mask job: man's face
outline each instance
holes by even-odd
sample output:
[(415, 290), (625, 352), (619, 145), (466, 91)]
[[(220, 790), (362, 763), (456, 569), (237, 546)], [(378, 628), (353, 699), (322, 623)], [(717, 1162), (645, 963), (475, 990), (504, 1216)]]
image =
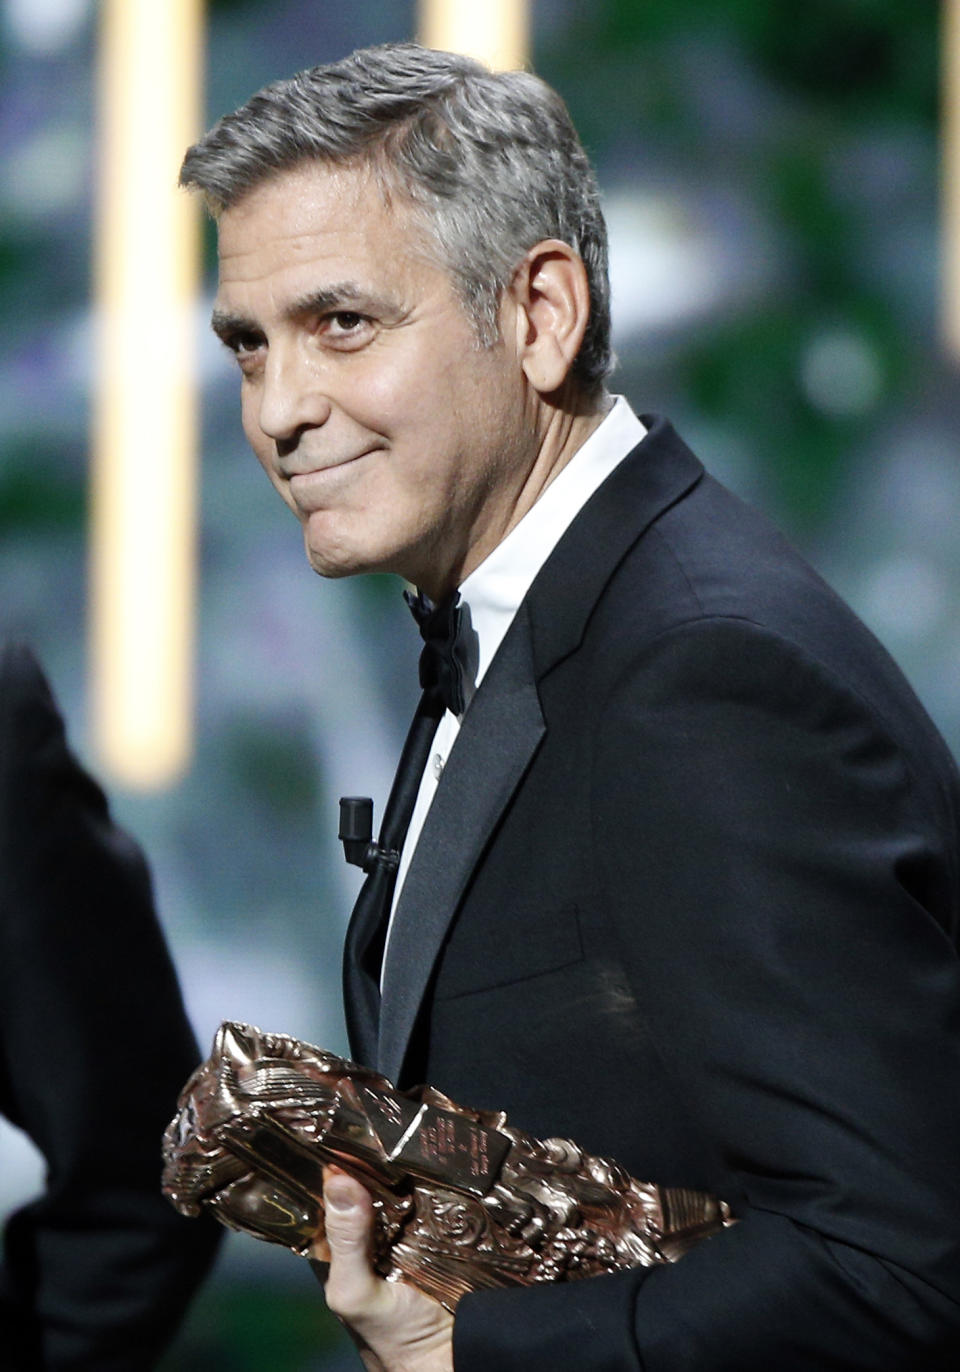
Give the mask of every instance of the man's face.
[(213, 323), (241, 366), (243, 430), (273, 484), (302, 523), (308, 561), (322, 575), (339, 576), (365, 571), (395, 571), (437, 596), (457, 584), (503, 538), (537, 450), (530, 396), (518, 356), (522, 328), (509, 297), (501, 310), (502, 339), (493, 348), (481, 349), (446, 272), (431, 259), (431, 248), (404, 203), (388, 204), (369, 171), (309, 163), (266, 181), (222, 214), (219, 225), (220, 281)]

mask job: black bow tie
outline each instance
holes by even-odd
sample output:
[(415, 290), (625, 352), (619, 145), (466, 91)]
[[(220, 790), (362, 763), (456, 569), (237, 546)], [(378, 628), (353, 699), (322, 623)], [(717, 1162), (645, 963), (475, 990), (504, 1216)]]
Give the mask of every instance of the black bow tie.
[(466, 705), (465, 686), (465, 644), (463, 640), (465, 625), (464, 609), (459, 605), (460, 595), (457, 590), (436, 605), (420, 592), (404, 591), (404, 598), (418, 625), (424, 644), (419, 661), (420, 686), (458, 717), (463, 714)]

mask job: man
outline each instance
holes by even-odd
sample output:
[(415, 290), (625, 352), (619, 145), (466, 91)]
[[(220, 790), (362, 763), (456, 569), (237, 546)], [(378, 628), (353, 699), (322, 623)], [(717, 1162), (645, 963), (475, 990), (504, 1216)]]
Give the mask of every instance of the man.
[(176, 978), (154, 911), (149, 876), (138, 848), (112, 823), (102, 791), (70, 754), (58, 710), (32, 653), (23, 644), (0, 644), (0, 1111), (31, 1137), (47, 1163), (45, 1193), (13, 1214), (4, 1231), (0, 1286), (0, 1364), (11, 1371), (144, 1372), (154, 1366), (179, 1325), (188, 1301), (210, 1265), (218, 1236), (211, 1222), (196, 1230), (172, 1211), (160, 1193), (160, 1139), (182, 1083), (197, 1061), (197, 1049), (185, 1015)]
[[(366, 1258), (371, 1204), (348, 1177), (327, 1178), (328, 1303), (355, 1332), (367, 1368), (515, 1372), (925, 1368), (951, 1364), (960, 1346), (960, 982), (954, 940), (959, 912), (957, 775), (942, 743), (895, 666), (853, 615), (760, 517), (714, 482), (665, 421), (635, 415), (603, 389), (610, 360), (604, 229), (594, 179), (559, 97), (527, 73), (491, 75), (467, 59), (404, 45), (368, 50), (265, 89), (188, 152), (181, 181), (203, 191), (219, 223), (220, 280), (213, 325), (240, 363), (244, 431), (271, 481), (301, 522), (308, 560), (324, 577), (392, 570), (425, 592), (424, 695), (380, 834), (381, 850), (403, 849), (395, 886), (388, 853), (364, 885), (348, 934), (344, 985), (353, 1052), (404, 1085), (426, 1080), (468, 1105), (506, 1109), (513, 1124), (538, 1135), (565, 1135), (647, 1179), (708, 1189), (729, 1202), (740, 1222), (672, 1266), (561, 1285), (469, 1295), (451, 1318), (412, 1288), (375, 1279)], [(433, 640), (460, 620), (452, 659)]]

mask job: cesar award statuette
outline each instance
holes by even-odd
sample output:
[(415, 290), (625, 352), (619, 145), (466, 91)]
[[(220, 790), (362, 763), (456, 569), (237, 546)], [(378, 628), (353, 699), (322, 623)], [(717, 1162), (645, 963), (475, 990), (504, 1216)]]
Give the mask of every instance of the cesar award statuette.
[(566, 1139), (537, 1139), (510, 1127), (504, 1114), (463, 1109), (429, 1086), (400, 1092), (377, 1073), (289, 1037), (226, 1021), (217, 1032), (212, 1055), (188, 1080), (164, 1137), (164, 1192), (182, 1214), (197, 1215), (207, 1207), (223, 1224), (304, 1253), (323, 1230), (322, 1168), (331, 1163), (358, 1179), (374, 1196), (376, 1219), (374, 1266), (386, 1279), (407, 1279), (452, 1310), (463, 1293), (483, 1288), (571, 1279), (676, 1260), (697, 1242), (734, 1222), (726, 1204), (700, 1192), (635, 1181), (612, 1161), (591, 1156)]

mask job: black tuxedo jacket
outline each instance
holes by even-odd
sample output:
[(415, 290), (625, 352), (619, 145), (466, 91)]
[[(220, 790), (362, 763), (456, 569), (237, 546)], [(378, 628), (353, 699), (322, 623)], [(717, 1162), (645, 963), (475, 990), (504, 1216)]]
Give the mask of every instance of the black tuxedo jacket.
[(958, 776), (941, 740), (891, 659), (844, 604), (759, 516), (714, 482), (666, 423), (648, 419), (649, 435), (593, 496), (540, 572), (465, 717), (410, 866), (389, 942), (379, 1026), (354, 1015), (354, 1053), (377, 1046), (379, 1068), (403, 1084), (426, 1080), (467, 1105), (506, 1109), (513, 1124), (539, 1135), (566, 1135), (645, 1179), (703, 1187), (729, 1200), (740, 1222), (672, 1266), (556, 1286), (471, 1295), (458, 1307), (454, 1338), (456, 1372), (788, 1372), (792, 1369), (919, 1369), (953, 1365), (960, 1345), (960, 970), (954, 944), (960, 912)]
[(155, 916), (148, 872), (138, 849), (112, 822), (102, 792), (67, 749), (62, 721), (36, 662), (25, 647), (0, 645), (0, 1111), (32, 1137), (48, 1165), (44, 1195), (15, 1213), (6, 1226), (0, 1278), (0, 1366), (11, 1371), (137, 1372), (152, 1367), (175, 1331), (188, 1300), (209, 1265), (218, 1236), (215, 1223), (182, 1220), (160, 1194), (160, 1141), (180, 1088), (198, 1060), (171, 961)]

